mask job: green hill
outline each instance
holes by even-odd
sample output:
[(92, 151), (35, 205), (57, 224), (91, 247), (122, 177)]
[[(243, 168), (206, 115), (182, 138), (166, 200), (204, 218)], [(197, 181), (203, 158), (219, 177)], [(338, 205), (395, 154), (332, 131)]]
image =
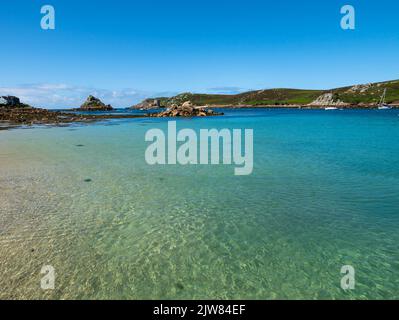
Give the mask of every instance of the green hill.
[(271, 105), (275, 106), (292, 105), (308, 105), (324, 94), (332, 94), (332, 99), (334, 102), (339, 101), (343, 104), (357, 106), (367, 106), (376, 105), (379, 101), (384, 89), (387, 89), (386, 102), (392, 104), (399, 104), (399, 80), (366, 84), (364, 85), (358, 85), (327, 90), (314, 90), (288, 89), (282, 88), (252, 91), (242, 93), (234, 95), (208, 94), (183, 93), (173, 97), (166, 97), (147, 99), (139, 105), (137, 107), (154, 100), (158, 100), (158, 104), (162, 107), (167, 107), (174, 104), (179, 105), (186, 101), (191, 101), (194, 105), (233, 106), (245, 105), (246, 106), (264, 106)]

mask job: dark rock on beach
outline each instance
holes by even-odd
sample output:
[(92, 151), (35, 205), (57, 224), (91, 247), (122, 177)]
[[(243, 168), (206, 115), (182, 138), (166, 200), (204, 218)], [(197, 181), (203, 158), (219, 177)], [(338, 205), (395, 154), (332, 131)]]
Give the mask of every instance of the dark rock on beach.
[(71, 113), (56, 111), (50, 111), (45, 109), (33, 108), (0, 108), (0, 122), (5, 122), (14, 125), (29, 125), (46, 124), (55, 125), (76, 123), (81, 122), (91, 122), (110, 119), (141, 118), (145, 116), (133, 115), (82, 115)]
[(109, 111), (113, 110), (113, 107), (111, 105), (107, 105), (105, 104), (99, 99), (91, 95), (86, 99), (86, 100), (81, 106), (78, 110), (87, 111)]
[(81, 121), (86, 118), (72, 114), (46, 110), (47, 109), (43, 109), (28, 107), (20, 108), (22, 107), (5, 107), (0, 109), (0, 121), (7, 122), (14, 124), (23, 124), (27, 125), (32, 124), (56, 124), (68, 122)]

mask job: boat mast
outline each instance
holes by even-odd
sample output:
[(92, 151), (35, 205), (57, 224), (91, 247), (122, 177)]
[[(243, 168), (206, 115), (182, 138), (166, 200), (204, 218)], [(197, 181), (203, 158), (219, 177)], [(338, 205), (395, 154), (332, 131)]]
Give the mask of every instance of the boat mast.
[(385, 88), (380, 100), (380, 104), (378, 105), (383, 106), (385, 104), (386, 96), (386, 91), (387, 89)]

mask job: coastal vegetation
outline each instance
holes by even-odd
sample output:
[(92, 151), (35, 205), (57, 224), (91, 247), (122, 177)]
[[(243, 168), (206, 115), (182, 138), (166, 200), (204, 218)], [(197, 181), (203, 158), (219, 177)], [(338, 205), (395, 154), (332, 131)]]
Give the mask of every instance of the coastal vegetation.
[[(158, 97), (145, 100), (132, 108), (138, 109), (142, 108), (147, 109), (163, 107), (169, 107), (173, 105), (180, 105), (186, 101), (191, 101), (194, 105), (201, 106), (207, 105), (214, 106), (249, 106), (306, 106), (310, 105), (320, 97), (326, 94), (332, 94), (332, 99), (328, 100), (324, 105), (335, 105), (336, 101), (341, 101), (343, 106), (352, 107), (376, 107), (384, 90), (387, 89), (386, 98), (388, 104), (399, 105), (399, 80), (395, 81), (391, 81), (350, 86), (327, 90), (310, 90), (281, 88), (250, 91), (233, 95), (184, 93), (171, 97)], [(317, 107), (317, 104), (312, 105)]]

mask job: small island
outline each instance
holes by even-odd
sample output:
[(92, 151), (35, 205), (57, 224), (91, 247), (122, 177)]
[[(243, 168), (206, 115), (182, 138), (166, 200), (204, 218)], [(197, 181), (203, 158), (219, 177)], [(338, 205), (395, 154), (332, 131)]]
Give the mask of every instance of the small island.
[(80, 111), (111, 111), (115, 109), (110, 105), (109, 104), (107, 105), (104, 103), (99, 99), (91, 95), (89, 95), (85, 102), (82, 104), (80, 108), (73, 110)]

